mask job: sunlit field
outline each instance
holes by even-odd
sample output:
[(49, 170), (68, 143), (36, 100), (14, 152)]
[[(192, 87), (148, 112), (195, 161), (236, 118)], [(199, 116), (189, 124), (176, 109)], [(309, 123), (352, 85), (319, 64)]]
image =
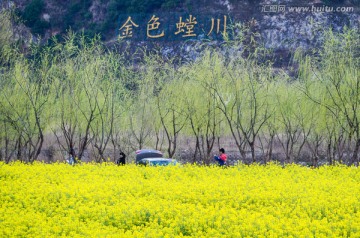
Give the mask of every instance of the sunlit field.
[(0, 164), (0, 237), (176, 237), (181, 236), (206, 237), (360, 237), (360, 173), (358, 168), (345, 166), (323, 167), (315, 169), (293, 165), (283, 167), (274, 164), (265, 166), (255, 165), (248, 166), (242, 165), (226, 168), (189, 166), (167, 167), (138, 167), (134, 165), (119, 167), (112, 164), (86, 164), (71, 166), (64, 164), (48, 164), (36, 163), (32, 165), (16, 163), (10, 165)]

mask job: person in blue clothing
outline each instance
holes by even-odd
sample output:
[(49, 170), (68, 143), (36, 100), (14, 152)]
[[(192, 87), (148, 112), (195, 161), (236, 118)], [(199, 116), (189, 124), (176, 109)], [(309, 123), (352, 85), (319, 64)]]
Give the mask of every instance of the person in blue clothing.
[(75, 155), (76, 157), (75, 152), (75, 151), (72, 147), (69, 152), (69, 159), (67, 161), (70, 165), (74, 165), (76, 162)]

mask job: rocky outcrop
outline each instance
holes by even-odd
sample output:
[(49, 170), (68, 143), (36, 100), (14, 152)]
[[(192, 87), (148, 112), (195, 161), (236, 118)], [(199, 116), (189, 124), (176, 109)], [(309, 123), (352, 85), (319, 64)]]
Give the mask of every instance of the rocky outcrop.
[[(284, 60), (288, 59), (289, 53), (300, 47), (307, 49), (318, 46), (322, 39), (322, 30), (331, 28), (339, 32), (346, 26), (358, 30), (360, 29), (360, 0), (354, 0), (341, 1), (337, 0), (314, 0), (306, 3), (298, 0), (285, 0), (281, 2), (273, 0), (258, 1), (254, 0), (241, 1), (229, 0), (219, 0), (215, 1), (201, 0), (190, 4), (184, 3), (173, 9), (161, 9), (155, 14), (161, 14), (173, 17), (173, 11), (202, 16), (208, 20), (218, 15), (227, 15), (227, 26), (230, 32), (231, 25), (246, 25), (251, 38), (247, 43), (251, 43), (254, 39), (267, 47), (273, 49)], [(48, 22), (50, 27), (42, 37), (48, 38), (63, 32), (65, 28), (64, 24), (70, 22), (82, 30), (91, 30), (94, 34), (105, 21), (110, 10), (110, 0), (92, 0), (84, 1), (84, 4), (70, 1), (44, 0), (45, 7), (41, 15), (43, 21)], [(190, 59), (196, 57), (202, 46), (196, 40), (206, 40), (208, 45), (221, 45), (222, 40), (210, 40), (206, 38), (206, 33), (201, 33), (187, 41), (176, 40), (148, 41), (144, 39), (133, 41), (133, 39), (124, 39), (135, 46), (151, 45), (151, 47), (162, 46), (164, 55), (176, 55), (180, 52)], [(102, 33), (105, 39), (110, 45), (117, 40), (121, 22), (115, 24), (115, 28)], [(32, 0), (3, 1), (2, 7), (14, 7), (23, 11)], [(85, 7), (86, 12), (78, 15), (73, 19), (65, 22), (61, 19), (72, 11)], [(232, 33), (238, 34), (239, 28), (232, 28)], [(212, 27), (216, 28), (216, 18)], [(146, 13), (150, 16), (155, 13)]]

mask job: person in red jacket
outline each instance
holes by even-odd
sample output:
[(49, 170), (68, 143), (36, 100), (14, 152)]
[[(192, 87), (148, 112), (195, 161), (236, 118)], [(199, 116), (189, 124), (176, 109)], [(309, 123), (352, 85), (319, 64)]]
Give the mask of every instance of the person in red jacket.
[(219, 149), (219, 154), (218, 156), (216, 155), (215, 154), (214, 158), (218, 163), (221, 167), (222, 166), (226, 164), (227, 156), (225, 152), (224, 148), (220, 148), (222, 149)]

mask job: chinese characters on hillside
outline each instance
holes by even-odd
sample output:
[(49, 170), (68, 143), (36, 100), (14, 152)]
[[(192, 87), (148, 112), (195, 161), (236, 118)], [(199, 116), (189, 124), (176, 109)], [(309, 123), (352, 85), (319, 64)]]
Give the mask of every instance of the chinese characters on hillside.
[(132, 37), (133, 35), (133, 27), (139, 27), (139, 25), (137, 25), (132, 21), (131, 17), (129, 17), (120, 29), (121, 33), (119, 36), (119, 38), (123, 38)]
[(132, 16), (120, 17), (120, 22), (118, 30), (118, 38), (121, 40), (126, 39), (130, 40), (131, 39), (141, 40), (156, 39), (178, 40), (185, 39), (197, 39), (198, 37), (216, 39), (224, 39), (224, 37), (228, 35), (228, 17), (224, 14), (220, 16), (206, 18), (201, 16), (199, 17), (191, 14), (174, 16), (161, 16), (154, 14), (147, 16), (142, 15), (140, 16)]

